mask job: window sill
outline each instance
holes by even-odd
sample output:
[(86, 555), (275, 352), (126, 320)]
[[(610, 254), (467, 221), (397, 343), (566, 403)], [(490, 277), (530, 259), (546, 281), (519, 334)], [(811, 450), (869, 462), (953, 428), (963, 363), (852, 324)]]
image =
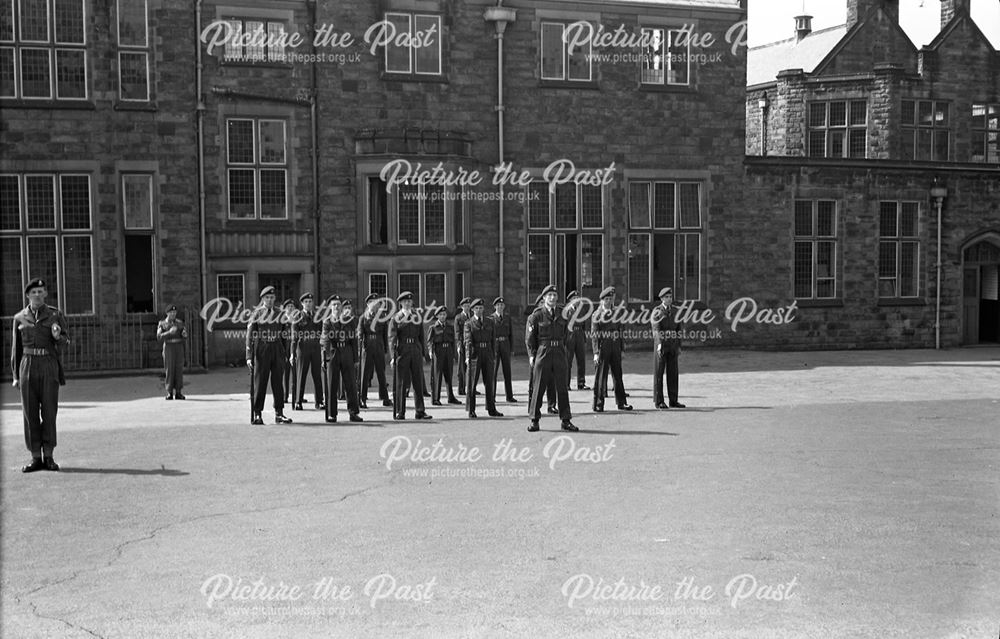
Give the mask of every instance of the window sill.
[(292, 70), (293, 64), (288, 62), (264, 61), (240, 60), (232, 60), (228, 61), (224, 60), (220, 62), (220, 67), (225, 68), (265, 68), (287, 70)]
[(925, 299), (921, 297), (916, 297), (912, 298), (880, 298), (878, 301), (878, 306), (925, 306), (927, 303)]
[(87, 100), (17, 99), (19, 98), (0, 98), (0, 107), (7, 108), (40, 109), (85, 110), (96, 110), (96, 105), (93, 101)]
[(689, 84), (662, 84), (640, 83), (638, 88), (641, 92), (660, 93), (668, 93), (691, 94), (697, 93), (696, 86)]
[(414, 245), (398, 246), (394, 248), (387, 245), (366, 245), (359, 248), (355, 253), (359, 256), (380, 256), (403, 255), (471, 255), (475, 252), (468, 246), (460, 245), (452, 247), (445, 245)]
[(131, 111), (156, 112), (158, 109), (157, 105), (151, 101), (139, 102), (141, 101), (125, 101), (117, 100), (114, 104), (114, 111)]
[(843, 300), (839, 299), (796, 299), (797, 306), (800, 308), (842, 308), (844, 305)]
[(542, 88), (568, 89), (591, 90), (600, 91), (600, 86), (596, 80), (561, 80), (539, 79), (537, 87)]
[(388, 82), (430, 83), (433, 84), (449, 84), (449, 80), (444, 74), (424, 74), (402, 73), (380, 71), (380, 80)]

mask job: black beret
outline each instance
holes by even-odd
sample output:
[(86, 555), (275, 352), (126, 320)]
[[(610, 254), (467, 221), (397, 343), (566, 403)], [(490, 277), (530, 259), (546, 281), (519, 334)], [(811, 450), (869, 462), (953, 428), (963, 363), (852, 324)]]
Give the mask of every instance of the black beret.
[(492, 305), (495, 306), (499, 304), (504, 303), (505, 303), (503, 297), (497, 297), (493, 300)]
[(672, 295), (672, 288), (668, 286), (663, 288), (659, 291), (658, 296), (660, 298), (664, 297), (666, 295)]
[(406, 291), (400, 293), (397, 298), (397, 302), (401, 302), (405, 300), (413, 300), (413, 296), (412, 292)]
[(469, 304), (473, 301), (470, 297), (463, 297), (459, 303), (460, 306), (464, 305)]
[(544, 288), (540, 294), (542, 298), (549, 293), (558, 293), (558, 289), (554, 284), (550, 284)]
[(25, 294), (28, 294), (32, 289), (37, 288), (46, 288), (46, 284), (43, 280), (39, 278), (35, 278), (27, 283), (24, 290)]
[(578, 294), (576, 290), (574, 290), (567, 294), (566, 299), (567, 302), (578, 296)]
[(609, 286), (601, 291), (600, 295), (600, 299), (602, 299), (615, 295), (615, 286)]
[(304, 302), (308, 299), (313, 299), (313, 295), (310, 291), (306, 293), (302, 294), (299, 299), (300, 302)]
[(283, 301), (281, 305), (282, 308), (286, 307), (290, 305), (295, 307), (295, 300), (291, 298), (288, 298)]
[(365, 299), (365, 304), (367, 304), (374, 300), (378, 299), (379, 297), (378, 295), (374, 293), (370, 293)]
[(166, 308), (166, 312), (168, 313), (173, 311), (174, 313), (178, 310), (176, 305), (172, 304)]
[(269, 294), (276, 294), (276, 290), (274, 286), (265, 286), (260, 292), (260, 299)]
[(483, 300), (481, 298), (477, 298), (471, 301), (471, 307), (474, 308), (479, 306), (483, 306), (484, 304)]

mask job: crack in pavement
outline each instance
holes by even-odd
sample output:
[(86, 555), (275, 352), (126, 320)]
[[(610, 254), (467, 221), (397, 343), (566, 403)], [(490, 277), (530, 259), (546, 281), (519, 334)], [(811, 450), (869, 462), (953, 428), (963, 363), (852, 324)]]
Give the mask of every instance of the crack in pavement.
[[(317, 506), (341, 503), (352, 497), (359, 496), (372, 491), (390, 486), (394, 483), (395, 474), (391, 474), (389, 481), (347, 493), (337, 498), (316, 502), (304, 502), (291, 505), (282, 505), (201, 515), (184, 520), (173, 522), (156, 527), (143, 536), (124, 541), (113, 548), (111, 558), (102, 566), (98, 568), (91, 567), (74, 571), (70, 576), (38, 587), (14, 597), (15, 603), (21, 604), (23, 599), (40, 592), (70, 582), (86, 572), (109, 568), (121, 558), (126, 547), (151, 540), (164, 531), (174, 527), (216, 518), (268, 512), (286, 509), (292, 510), (307, 506)], [(38, 618), (61, 622), (67, 626), (87, 633), (93, 637), (104, 638), (84, 627), (75, 625), (61, 618), (44, 615), (39, 611), (36, 602), (26, 601), (32, 612)]]

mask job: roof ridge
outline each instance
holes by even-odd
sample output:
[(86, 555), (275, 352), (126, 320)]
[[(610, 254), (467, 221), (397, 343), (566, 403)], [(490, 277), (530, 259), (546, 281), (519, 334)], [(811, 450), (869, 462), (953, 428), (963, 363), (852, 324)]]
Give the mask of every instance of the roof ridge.
[[(755, 46), (749, 48), (751, 51), (785, 44), (797, 41), (796, 36), (791, 36), (791, 37)], [(815, 30), (809, 33), (803, 40), (810, 38), (816, 35), (825, 33), (839, 29), (843, 29), (847, 27), (846, 22), (845, 24), (835, 25)]]

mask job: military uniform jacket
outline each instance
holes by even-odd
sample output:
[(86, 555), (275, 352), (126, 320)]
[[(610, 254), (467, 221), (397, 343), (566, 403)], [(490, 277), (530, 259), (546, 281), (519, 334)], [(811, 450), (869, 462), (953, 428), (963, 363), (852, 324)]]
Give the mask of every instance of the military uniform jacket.
[(322, 322), (316, 320), (314, 314), (307, 313), (304, 311), (300, 311), (297, 320), (292, 323), (291, 332), (291, 347), (293, 352), (300, 349), (307, 350), (319, 348), (322, 335)]
[(353, 317), (345, 321), (338, 319), (328, 319), (323, 322), (320, 343), (324, 352), (346, 349), (350, 352), (353, 360), (357, 362), (359, 358), (357, 334), (357, 318)]
[(568, 320), (562, 316), (562, 307), (555, 307), (551, 312), (543, 306), (534, 311), (527, 322), (526, 331), (526, 345), (530, 356), (534, 358), (541, 348), (552, 348), (555, 341), (560, 345), (564, 345), (568, 332)]
[(488, 318), (494, 325), (494, 334), (496, 341), (497, 349), (505, 342), (508, 348), (512, 348), (513, 336), (513, 332), (512, 321), (509, 315), (505, 314), (498, 317), (495, 313)]
[(599, 308), (593, 315), (592, 326), (592, 347), (595, 355), (604, 352), (612, 352), (615, 348), (619, 353), (624, 349), (624, 343), (621, 334), (621, 323), (610, 320), (612, 311), (606, 312)]
[(358, 322), (357, 337), (361, 348), (368, 351), (380, 350), (381, 353), (385, 353), (388, 349), (387, 323), (383, 321), (375, 321), (375, 315), (369, 316), (362, 315)]
[(439, 345), (455, 346), (455, 339), (454, 330), (449, 326), (447, 321), (443, 322), (436, 322), (432, 325), (429, 338), (432, 348)]
[(469, 359), (475, 359), (484, 353), (480, 350), (485, 348), (488, 356), (492, 357), (496, 350), (495, 331), (495, 324), (487, 318), (479, 319), (474, 316), (465, 322), (464, 335), (464, 343), (466, 355)]
[(416, 347), (422, 355), (426, 351), (426, 339), (422, 321), (417, 313), (410, 313), (408, 316), (401, 310), (391, 320), (388, 327), (388, 340), (390, 357), (394, 360), (405, 350)]
[[(65, 378), (60, 356), (59, 346), (69, 342), (65, 317), (58, 308), (42, 304), (37, 313), (30, 310), (30, 304), (13, 316), (11, 367), (13, 379), (19, 379), (19, 368), (24, 355), (24, 348), (43, 349), (56, 358), (60, 385), (65, 385)], [(52, 336), (52, 324), (57, 324), (63, 329), (58, 340)]]
[(246, 337), (246, 359), (252, 359), (256, 351), (262, 344), (277, 343), (287, 352), (289, 337), (288, 325), (282, 321), (284, 315), (280, 309), (272, 308), (269, 312), (263, 307), (258, 307), (253, 313), (252, 318), (248, 323)]
[[(157, 340), (161, 342), (170, 343), (178, 343), (183, 342), (187, 334), (186, 328), (183, 321), (179, 320), (171, 322), (167, 319), (159, 321), (157, 328)], [(178, 328), (176, 332), (170, 333), (170, 329), (174, 327)]]
[(454, 322), (455, 323), (454, 338), (455, 342), (464, 347), (464, 337), (465, 333), (464, 331), (465, 323), (468, 321), (469, 317), (464, 311), (461, 311), (456, 314)]
[(657, 354), (662, 350), (666, 353), (676, 353), (680, 352), (681, 341), (679, 335), (682, 325), (675, 320), (677, 307), (671, 305), (668, 310), (661, 305), (655, 308), (652, 314), (651, 321), (654, 343), (654, 349)]

